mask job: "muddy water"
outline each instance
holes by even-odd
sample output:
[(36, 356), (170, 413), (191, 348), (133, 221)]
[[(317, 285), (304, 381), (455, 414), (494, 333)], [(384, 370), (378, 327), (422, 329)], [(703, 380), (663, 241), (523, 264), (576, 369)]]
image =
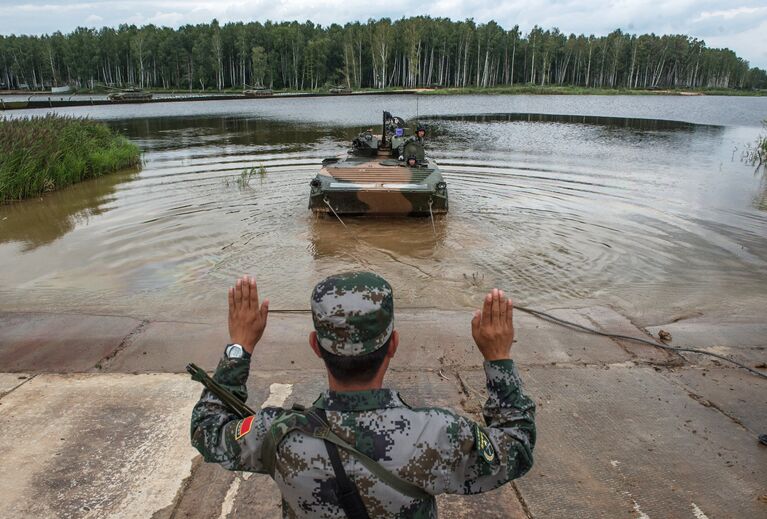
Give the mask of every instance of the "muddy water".
[[(503, 286), (525, 304), (550, 307), (598, 303), (611, 304), (640, 321), (652, 322), (695, 313), (761, 313), (767, 291), (767, 209), (764, 177), (739, 161), (740, 149), (759, 134), (759, 120), (767, 114), (767, 98), (460, 97), (455, 98), (378, 97), (364, 98), (276, 99), (60, 110), (104, 119), (136, 141), (144, 151), (144, 166), (0, 209), (0, 309), (90, 312), (197, 321), (219, 318), (227, 285), (240, 273), (254, 273), (276, 309), (306, 308), (310, 287), (326, 274), (362, 267), (380, 272), (393, 284), (400, 307), (469, 308), (489, 286)], [(428, 151), (443, 168), (450, 195), (450, 214), (437, 220), (345, 219), (346, 228), (334, 219), (312, 217), (307, 210), (308, 183), (324, 157), (340, 153), (357, 131), (376, 124), (383, 108), (410, 118), (417, 112), (430, 127)], [(263, 165), (267, 173), (254, 175), (246, 187), (236, 182), (242, 170)]]

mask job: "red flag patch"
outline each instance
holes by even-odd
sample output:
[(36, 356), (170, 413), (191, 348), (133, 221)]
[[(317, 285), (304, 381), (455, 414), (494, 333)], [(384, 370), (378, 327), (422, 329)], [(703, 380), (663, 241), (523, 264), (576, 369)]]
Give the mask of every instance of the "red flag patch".
[(251, 431), (252, 427), (255, 416), (249, 416), (240, 421), (237, 426), (235, 439), (238, 440)]

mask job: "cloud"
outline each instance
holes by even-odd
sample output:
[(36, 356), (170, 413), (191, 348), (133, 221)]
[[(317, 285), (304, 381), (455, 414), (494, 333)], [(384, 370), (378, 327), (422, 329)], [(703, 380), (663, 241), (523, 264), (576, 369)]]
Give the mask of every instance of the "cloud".
[(749, 31), (761, 25), (767, 18), (767, 7), (740, 7), (733, 9), (701, 12), (698, 17), (693, 20), (690, 25), (693, 31), (702, 37), (717, 36), (724, 34), (738, 35), (744, 32)]
[(715, 11), (703, 11), (695, 21), (699, 21), (711, 18), (731, 19), (745, 15), (752, 15), (767, 12), (767, 7), (737, 7), (739, 8)]
[(767, 19), (763, 19), (759, 25), (736, 34), (724, 34), (706, 39), (707, 45), (717, 47), (727, 47), (735, 51), (738, 56), (742, 57), (750, 62), (751, 66), (757, 66), (763, 69), (767, 69), (767, 46), (764, 45), (765, 37), (767, 33)]
[(146, 23), (161, 26), (167, 26), (176, 27), (182, 25), (186, 18), (185, 14), (177, 12), (158, 12), (146, 19)]

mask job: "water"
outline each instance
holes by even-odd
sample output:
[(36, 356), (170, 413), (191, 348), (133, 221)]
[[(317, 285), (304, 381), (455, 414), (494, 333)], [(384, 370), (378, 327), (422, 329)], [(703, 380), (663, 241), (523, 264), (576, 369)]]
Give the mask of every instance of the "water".
[[(121, 314), (155, 319), (218, 320), (225, 305), (225, 288), (239, 273), (253, 273), (274, 308), (307, 308), (310, 288), (323, 276), (346, 269), (368, 268), (379, 272), (393, 284), (399, 307), (471, 308), (484, 290), (495, 285), (508, 289), (520, 303), (550, 307), (608, 303), (643, 323), (699, 313), (760, 313), (767, 290), (767, 199), (764, 176), (738, 160), (744, 144), (754, 141), (767, 114), (767, 98), (692, 97), (490, 96), (432, 97), (372, 96), (359, 97), (257, 100), (72, 108), (57, 111), (103, 119), (138, 143), (144, 151), (143, 168), (97, 179), (30, 201), (0, 207), (0, 310), (43, 310)], [(377, 126), (383, 108), (408, 118), (418, 116), (431, 127), (427, 152), (439, 162), (449, 187), (450, 213), (436, 222), (436, 233), (428, 219), (346, 219), (347, 230), (334, 219), (313, 217), (307, 210), (308, 185), (322, 158), (340, 153), (359, 130)], [(263, 165), (268, 173), (254, 176), (246, 189), (235, 182), (242, 169)], [(16, 117), (40, 112), (13, 112)]]

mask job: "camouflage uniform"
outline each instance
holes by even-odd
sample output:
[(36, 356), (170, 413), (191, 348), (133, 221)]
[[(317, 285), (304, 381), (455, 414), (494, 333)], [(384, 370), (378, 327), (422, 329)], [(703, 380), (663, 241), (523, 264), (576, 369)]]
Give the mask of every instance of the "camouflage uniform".
[(420, 137), (416, 134), (410, 136), (401, 143), (398, 148), (398, 156), (403, 157), (404, 160), (407, 160), (408, 157), (404, 157), (404, 152), (407, 145), (412, 142), (418, 144), (422, 147), (424, 146), (425, 139)]
[[(535, 441), (534, 404), (523, 392), (513, 360), (484, 362), (487, 379), (488, 399), (483, 409), (485, 426), (444, 408), (411, 408), (391, 389), (345, 392), (325, 391), (313, 405), (325, 410), (333, 432), (401, 478), (418, 486), (432, 496), (425, 499), (414, 499), (401, 494), (380, 480), (354, 457), (341, 450), (344, 469), (357, 486), (371, 517), (437, 517), (434, 495), (442, 493), (473, 494), (493, 489), (526, 473), (533, 464), (532, 453)], [(373, 274), (357, 273), (330, 278), (317, 286), (312, 297), (312, 309), (320, 346), (338, 354), (357, 355), (371, 351), (387, 341), (391, 331), (393, 309), (391, 289), (387, 283)], [(272, 425), (287, 410), (274, 407), (264, 408), (253, 417), (240, 420), (216, 397), (206, 390), (193, 411), (191, 427), (192, 442), (208, 462), (216, 462), (231, 470), (266, 472), (261, 456), (262, 444)], [(322, 440), (293, 431), (278, 445), (274, 478), (283, 494), (283, 517), (346, 517), (334, 494), (334, 473)], [(228, 360), (223, 358), (213, 378), (245, 401), (250, 358)], [(242, 433), (246, 421), (248, 432)]]

